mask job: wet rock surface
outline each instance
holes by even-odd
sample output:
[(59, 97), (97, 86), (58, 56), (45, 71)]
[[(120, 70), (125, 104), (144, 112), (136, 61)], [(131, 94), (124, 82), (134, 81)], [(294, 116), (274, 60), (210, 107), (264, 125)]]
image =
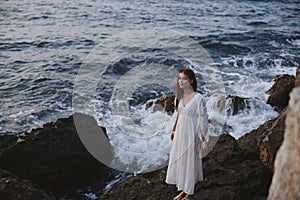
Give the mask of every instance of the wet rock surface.
[(258, 134), (257, 141), (260, 151), (260, 158), (264, 166), (273, 171), (274, 171), (274, 162), (276, 154), (282, 143), (284, 136), (285, 124), (286, 114), (286, 110), (285, 108), (277, 118), (272, 120), (267, 123), (266, 122), (268, 128), (264, 129), (266, 130), (260, 133), (262, 134)]
[(295, 85), (295, 87), (300, 87), (300, 65), (299, 65), (296, 71)]
[(289, 94), (292, 90), (294, 87), (295, 83), (295, 77), (291, 75), (283, 74), (285, 75), (276, 76), (274, 80), (275, 82), (275, 84), (266, 92), (270, 95), (267, 101), (267, 103), (273, 106), (278, 107), (280, 108), (285, 107), (288, 105), (289, 98)]
[(170, 94), (161, 97), (157, 99), (153, 99), (149, 100), (145, 103), (145, 108), (148, 109), (152, 108), (153, 111), (161, 110), (161, 111), (163, 110), (167, 112), (174, 112), (174, 102), (175, 96), (174, 94)]
[(24, 180), (4, 170), (0, 170), (0, 199), (7, 200), (22, 200), (26, 199), (37, 200), (54, 200), (55, 198), (44, 191), (38, 188), (28, 180)]

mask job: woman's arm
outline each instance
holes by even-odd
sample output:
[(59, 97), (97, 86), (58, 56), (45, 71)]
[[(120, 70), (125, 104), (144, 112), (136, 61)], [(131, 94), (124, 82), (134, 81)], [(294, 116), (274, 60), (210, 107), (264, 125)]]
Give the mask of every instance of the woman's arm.
[(176, 129), (178, 118), (178, 113), (179, 112), (175, 111), (176, 113), (176, 117), (171, 133), (171, 140), (173, 140), (175, 131), (176, 131)]
[(203, 149), (205, 145), (206, 141), (207, 143), (209, 139), (208, 134), (208, 115), (206, 106), (205, 102), (201, 99), (199, 103), (199, 113), (198, 124), (199, 136), (201, 143), (201, 149)]

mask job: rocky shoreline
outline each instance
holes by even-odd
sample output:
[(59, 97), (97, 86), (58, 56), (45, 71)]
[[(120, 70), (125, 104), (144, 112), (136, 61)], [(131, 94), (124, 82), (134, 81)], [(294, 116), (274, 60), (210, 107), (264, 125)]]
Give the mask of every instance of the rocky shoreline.
[[(111, 169), (97, 161), (84, 147), (76, 131), (73, 118), (80, 116), (88, 127), (94, 127), (95, 134), (105, 133), (105, 128), (98, 126), (94, 118), (80, 113), (76, 113), (66, 119), (59, 119), (55, 122), (46, 124), (41, 128), (17, 135), (0, 135), (0, 172), (1, 176), (0, 199), (57, 199), (61, 198), (74, 199), (87, 199), (82, 195), (78, 194), (78, 189), (96, 184), (96, 188), (104, 188), (108, 181), (112, 180), (119, 172)], [(268, 102), (281, 114), (276, 118), (265, 122), (258, 128), (246, 134), (237, 140), (227, 134), (221, 135), (213, 149), (203, 160), (204, 175), (205, 180), (197, 184), (192, 199), (267, 199), (273, 175), (278, 173), (274, 167), (274, 163), (278, 150), (282, 144), (286, 133), (285, 122), (287, 117), (293, 108), (287, 108), (289, 100), (289, 95), (293, 88), (300, 86), (300, 65), (297, 70), (297, 77), (286, 75), (276, 77), (274, 86), (268, 91), (270, 95)], [(113, 186), (103, 194), (99, 189), (98, 194), (100, 199), (171, 199), (177, 192), (175, 187), (164, 183), (166, 168), (160, 170), (129, 177)], [(248, 107), (243, 98), (227, 96), (232, 99), (234, 112)], [(172, 111), (170, 97), (151, 103), (158, 103), (168, 111)]]
[(101, 134), (105, 133), (105, 128), (98, 126), (96, 121), (93, 117), (75, 112), (71, 117), (59, 119), (53, 123), (47, 123), (41, 128), (35, 129), (30, 132), (17, 135), (0, 135), (0, 170), (1, 174), (0, 199), (54, 199), (60, 197), (65, 197), (69, 199), (79, 199), (83, 197), (75, 191), (79, 188), (95, 185), (98, 188), (104, 188), (108, 181), (112, 180), (118, 172), (107, 167), (94, 158), (86, 149), (79, 138), (74, 122), (74, 118), (79, 118), (84, 121), (87, 129), (93, 129), (95, 134)]

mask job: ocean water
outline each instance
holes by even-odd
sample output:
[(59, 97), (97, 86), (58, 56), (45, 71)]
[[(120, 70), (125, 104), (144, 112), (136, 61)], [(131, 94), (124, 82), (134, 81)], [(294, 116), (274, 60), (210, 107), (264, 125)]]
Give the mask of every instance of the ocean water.
[[(77, 111), (93, 115), (100, 125), (107, 127), (112, 144), (118, 149), (115, 163), (118, 169), (125, 169), (128, 163), (137, 171), (148, 169), (167, 160), (170, 141), (166, 131), (167, 123), (171, 118), (170, 114), (159, 111), (145, 110), (142, 106), (147, 100), (171, 93), (177, 74), (177, 70), (189, 64), (191, 60), (201, 60), (203, 55), (198, 54), (200, 50), (211, 57), (205, 64), (214, 67), (204, 68), (193, 66), (199, 81), (198, 89), (206, 99), (210, 117), (222, 124), (231, 127), (226, 132), (237, 138), (256, 128), (265, 121), (273, 118), (279, 115), (266, 102), (268, 96), (265, 92), (272, 86), (274, 76), (284, 74), (295, 74), (295, 70), (300, 62), (300, 2), (296, 0), (292, 1), (252, 1), (248, 0), (202, 1), (189, 0), (183, 1), (162, 1), (154, 0), (148, 1), (88, 0), (82, 1), (36, 0), (24, 1), (8, 0), (1, 3), (0, 14), (0, 134), (14, 134), (27, 131)], [(235, 95), (251, 99), (251, 108), (234, 115), (230, 112), (230, 102), (220, 101), (227, 95)], [(213, 89), (204, 84), (210, 81), (222, 82), (222, 94), (214, 94)], [(128, 157), (127, 152), (134, 154), (153, 154), (150, 160), (145, 161), (140, 157)], [(223, 131), (210, 125), (211, 134), (219, 134)], [(208, 80), (202, 79), (205, 74), (213, 75)], [(181, 53), (188, 51), (189, 57), (182, 57)], [(169, 48), (178, 54), (171, 53)]]

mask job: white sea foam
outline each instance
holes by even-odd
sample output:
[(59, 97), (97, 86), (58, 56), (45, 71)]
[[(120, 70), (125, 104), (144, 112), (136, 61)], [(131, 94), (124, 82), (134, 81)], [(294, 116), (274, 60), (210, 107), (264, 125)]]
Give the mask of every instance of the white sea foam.
[(122, 115), (107, 115), (108, 118), (99, 121), (99, 123), (105, 123), (105, 125), (110, 141), (114, 148), (115, 157), (111, 165), (115, 168), (120, 169), (141, 171), (146, 170), (152, 167), (154, 168), (167, 161), (171, 143), (170, 137), (166, 127), (171, 117), (166, 113), (159, 111), (154, 112), (150, 110), (132, 108), (131, 111), (130, 116)]
[[(229, 66), (228, 70), (233, 72), (228, 72), (226, 68), (222, 71), (222, 75), (224, 78), (227, 93), (243, 97), (251, 98), (254, 105), (249, 109), (236, 115), (227, 116), (226, 121), (227, 124), (232, 127), (230, 134), (237, 139), (245, 134), (256, 128), (267, 120), (274, 118), (279, 115), (271, 106), (266, 103), (268, 96), (265, 92), (271, 88), (274, 83), (273, 80), (276, 75), (288, 74), (295, 75), (296, 67), (284, 67), (284, 63), (283, 59), (273, 59), (271, 63), (263, 68), (259, 66), (263, 58), (259, 58), (259, 56), (251, 55), (246, 55), (244, 56), (241, 55), (237, 56), (233, 56), (223, 60), (223, 64)], [(236, 68), (232, 68), (233, 65)]]
[(297, 39), (293, 40), (287, 40), (288, 42), (294, 46), (300, 46), (300, 39)]
[(91, 200), (95, 200), (98, 199), (97, 195), (93, 193), (89, 192), (91, 193), (85, 193), (84, 196)]

